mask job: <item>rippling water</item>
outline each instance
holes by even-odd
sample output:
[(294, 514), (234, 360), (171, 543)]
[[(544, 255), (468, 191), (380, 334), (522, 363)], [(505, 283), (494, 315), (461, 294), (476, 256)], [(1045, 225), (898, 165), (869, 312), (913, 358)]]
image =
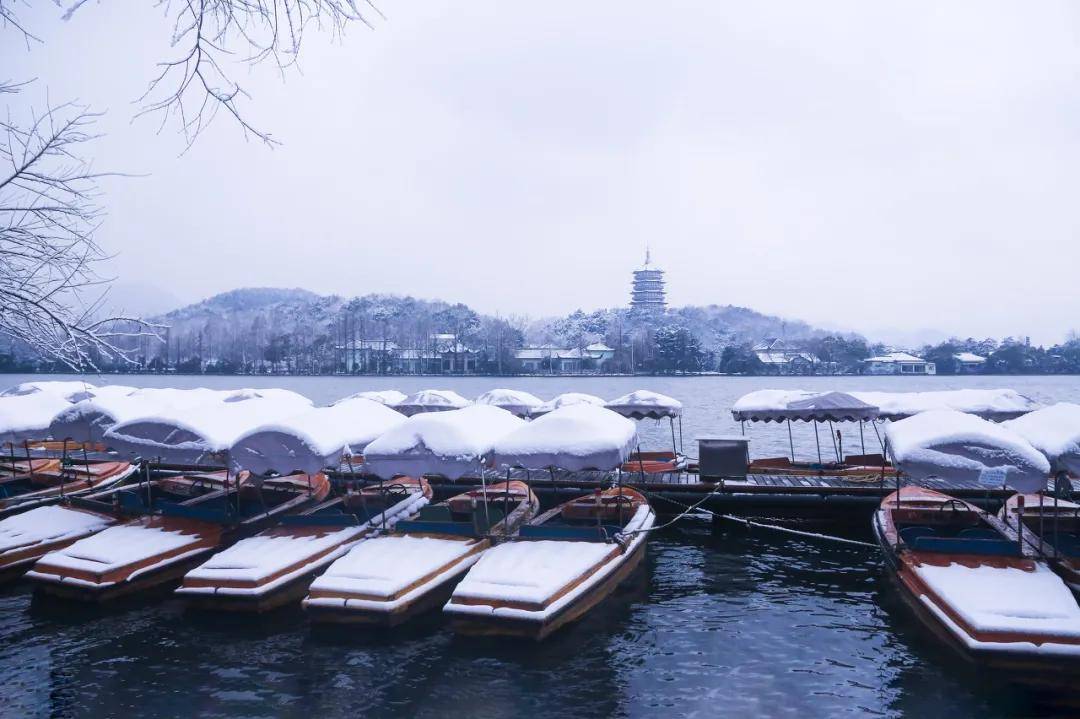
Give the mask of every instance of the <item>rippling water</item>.
[[(714, 534), (704, 522), (689, 521), (651, 537), (648, 559), (621, 592), (575, 625), (541, 643), (455, 638), (437, 613), (391, 633), (345, 627), (328, 634), (314, 631), (297, 609), (257, 619), (185, 612), (181, 603), (165, 597), (103, 610), (36, 601), (22, 584), (0, 591), (0, 671), (3, 677), (1, 716), (202, 716), (215, 717), (462, 716), (493, 717), (547, 715), (608, 716), (836, 716), (842, 714), (1009, 717), (1047, 710), (1042, 699), (975, 672), (925, 634), (901, 606), (874, 549), (737, 528)], [(736, 396), (753, 389), (782, 386), (941, 389), (962, 386), (1009, 386), (1044, 400), (1080, 398), (1078, 378), (840, 378), (782, 379), (740, 378), (452, 379), (224, 378), (140, 377), (109, 379), (144, 385), (198, 383), (216, 386), (288, 386), (322, 403), (363, 388), (396, 386), (404, 391), (435, 385), (473, 396), (497, 384), (527, 389), (545, 397), (565, 391), (587, 391), (609, 398), (642, 385), (671, 394), (686, 402), (685, 434), (735, 430), (727, 411)], [(753, 428), (752, 443), (758, 454), (787, 451), (787, 434)], [(814, 438), (802, 428), (799, 451), (810, 451)], [(652, 440), (668, 437), (666, 427), (648, 427)]]

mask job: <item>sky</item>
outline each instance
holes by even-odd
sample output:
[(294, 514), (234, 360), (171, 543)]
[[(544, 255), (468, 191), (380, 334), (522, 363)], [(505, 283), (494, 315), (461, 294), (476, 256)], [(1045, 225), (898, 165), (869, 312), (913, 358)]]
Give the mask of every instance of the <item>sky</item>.
[(45, 42), (28, 46), (10, 31), (0, 31), (0, 76), (38, 81), (8, 103), (15, 114), (45, 101), (76, 98), (106, 112), (92, 152), (96, 167), (140, 175), (107, 181), (100, 241), (114, 255), (107, 270), (119, 279), (113, 300), (131, 311), (154, 312), (240, 286), (284, 286), (345, 295), (385, 292), (465, 302), (484, 312), (535, 317), (626, 304), (631, 270), (641, 263), (646, 243), (666, 274), (671, 304), (735, 304), (883, 339), (1013, 335), (1052, 344), (1080, 325), (1078, 188), (1080, 184), (1080, 7), (1070, 2), (791, 1), (627, 3), (381, 0), (371, 29), (355, 24), (339, 39), (311, 31), (305, 38), (298, 70), (281, 75), (268, 65), (234, 71), (251, 98), (244, 105), (247, 119), (282, 142), (275, 150), (249, 140), (223, 115), (187, 151), (176, 126), (133, 116), (157, 62), (173, 57), (166, 10), (151, 3), (86, 3), (67, 22), (51, 2), (23, 9), (22, 18)]

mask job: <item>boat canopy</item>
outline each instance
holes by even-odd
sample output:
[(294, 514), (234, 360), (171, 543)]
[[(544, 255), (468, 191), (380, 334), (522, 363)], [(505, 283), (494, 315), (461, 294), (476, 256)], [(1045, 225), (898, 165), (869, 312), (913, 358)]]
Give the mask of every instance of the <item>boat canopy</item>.
[(28, 393), (8, 395), (0, 397), (0, 442), (16, 444), (28, 439), (44, 439), (48, 436), (50, 424), (54, 416), (71, 405), (63, 394), (44, 391), (33, 391)]
[(383, 390), (381, 391), (362, 391), (338, 400), (333, 404), (338, 404), (350, 400), (358, 398), (362, 398), (374, 401), (385, 405), (392, 406), (403, 402), (408, 396), (397, 390)]
[(648, 390), (637, 390), (606, 403), (606, 408), (623, 416), (635, 419), (642, 419), (646, 418), (659, 419), (666, 417), (675, 418), (681, 415), (683, 406), (680, 401), (668, 396)]
[(1059, 403), (1032, 412), (1004, 423), (1003, 426), (1015, 432), (1029, 442), (1047, 458), (1054, 472), (1065, 471), (1075, 475), (1080, 475), (1080, 405), (1071, 403)]
[(540, 416), (564, 407), (580, 404), (592, 405), (602, 407), (605, 405), (605, 401), (602, 399), (593, 395), (582, 393), (571, 392), (559, 395), (548, 401), (543, 403), (532, 410), (530, 414), (534, 417)]
[(71, 396), (97, 388), (94, 384), (81, 381), (34, 381), (17, 384), (0, 393), (0, 397), (8, 397), (42, 393), (46, 393), (59, 396), (70, 401), (78, 401)]
[(506, 410), (488, 405), (472, 405), (461, 409), (442, 412), (416, 414), (383, 434), (366, 446), (363, 453), (365, 466), (380, 478), (389, 479), (399, 475), (418, 477), (426, 474), (441, 475), (453, 480), (472, 472), (479, 473), (485, 460), (497, 441), (527, 423)]
[(92, 396), (73, 403), (54, 416), (49, 426), (49, 436), (56, 440), (71, 440), (77, 442), (92, 442), (101, 441), (106, 431), (117, 423), (148, 415), (161, 414), (227, 397), (228, 392), (202, 388), (190, 389), (149, 388), (137, 389), (127, 387), (107, 386), (90, 390)]
[(472, 404), (469, 400), (450, 390), (422, 390), (393, 405), (394, 409), (409, 417), (421, 413), (446, 411), (460, 409)]
[(198, 463), (215, 459), (212, 455), (226, 452), (240, 436), (257, 427), (310, 410), (312, 405), (309, 399), (291, 391), (278, 389), (244, 389), (213, 397), (207, 402), (181, 408), (170, 409), (130, 419), (112, 426), (105, 434), (105, 442), (121, 452), (130, 453), (177, 463)]
[(1038, 408), (1039, 404), (1034, 400), (1011, 389), (963, 389), (957, 390), (918, 392), (888, 392), (864, 391), (850, 392), (854, 396), (879, 408), (881, 419), (900, 419), (931, 410), (953, 410), (970, 414), (992, 421), (1000, 421), (1015, 418)]
[(496, 406), (506, 410), (519, 417), (527, 417), (533, 409), (543, 404), (543, 400), (530, 393), (524, 391), (507, 389), (493, 389), (482, 394), (475, 400), (476, 404)]
[(257, 474), (273, 472), (283, 475), (298, 472), (312, 474), (329, 467), (337, 468), (344, 456), (360, 453), (371, 441), (405, 421), (402, 414), (378, 402), (365, 398), (357, 397), (340, 401), (331, 406), (313, 408), (305, 412), (261, 425), (248, 431), (233, 443), (229, 453), (230, 462), (235, 470), (248, 470)]
[(759, 390), (743, 396), (737, 401), (732, 410), (732, 415), (736, 421), (768, 422), (773, 421), (781, 422), (786, 420), (823, 422), (830, 421), (871, 421), (878, 418), (880, 412), (877, 407), (851, 394), (840, 392), (817, 393), (799, 390)]
[(1050, 468), (1048, 460), (1025, 439), (1005, 426), (954, 410), (930, 410), (890, 424), (886, 429), (886, 441), (894, 463), (903, 473), (915, 479), (938, 477), (948, 482), (973, 481), (991, 487), (1007, 486), (1019, 492), (1031, 492), (1045, 488)]
[(607, 409), (586, 403), (580, 403), (563, 407), (550, 412), (507, 435), (495, 444), (491, 462), (498, 467), (537, 470), (557, 468), (573, 471), (592, 469), (607, 471), (621, 466), (638, 445), (636, 426), (634, 422)]

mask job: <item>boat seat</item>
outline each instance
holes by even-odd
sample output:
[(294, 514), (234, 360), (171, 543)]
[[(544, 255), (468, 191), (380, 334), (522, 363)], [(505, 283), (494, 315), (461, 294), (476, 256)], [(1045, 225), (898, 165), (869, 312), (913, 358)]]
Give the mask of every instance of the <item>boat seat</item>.
[(474, 514), (474, 518), (477, 529), (481, 533), (487, 532), (490, 528), (501, 522), (506, 515), (501, 507), (489, 505), (486, 511), (480, 505)]
[(417, 521), (437, 521), (448, 522), (452, 521), (452, 513), (450, 507), (444, 504), (429, 505), (422, 507), (417, 517)]
[(458, 536), (473, 537), (476, 533), (474, 526), (471, 522), (439, 521), (427, 521), (419, 520), (403, 520), (395, 523), (395, 530), (400, 532), (445, 534)]
[(985, 528), (965, 528), (957, 535), (961, 538), (974, 539), (997, 540), (1002, 539), (1001, 535), (997, 532), (991, 529)]
[[(1056, 548), (1061, 554), (1071, 557), (1080, 557), (1080, 536), (1073, 534), (1060, 534), (1057, 539)], [(1053, 532), (1051, 530), (1044, 533), (1044, 539), (1053, 541)]]
[(909, 545), (913, 544), (916, 539), (927, 536), (936, 536), (937, 530), (927, 526), (908, 526), (900, 529), (899, 532), (900, 538), (904, 543)]
[(913, 540), (909, 546), (916, 551), (924, 551), (937, 553), (978, 555), (987, 556), (1019, 556), (1019, 548), (1017, 543), (1003, 539), (975, 539), (963, 537), (950, 537), (922, 536)]
[(543, 525), (526, 525), (521, 528), (520, 537), (530, 539), (570, 540), (593, 541), (605, 541), (615, 536), (622, 528), (616, 525), (591, 526)]

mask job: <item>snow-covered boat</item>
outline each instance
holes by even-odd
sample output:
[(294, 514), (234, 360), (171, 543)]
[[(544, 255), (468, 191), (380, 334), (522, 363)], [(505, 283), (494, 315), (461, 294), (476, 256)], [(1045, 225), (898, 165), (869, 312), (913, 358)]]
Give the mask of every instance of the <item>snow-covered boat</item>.
[(999, 515), (1009, 529), (1011, 537), (1023, 540), (1031, 550), (1044, 559), (1065, 581), (1073, 591), (1080, 593), (1080, 504), (1070, 501), (1040, 494), (1018, 494), (1011, 496), (1007, 499)]
[(63, 505), (43, 506), (0, 520), (0, 583), (17, 579), (45, 554), (65, 547), (78, 540), (96, 533), (116, 522), (116, 517), (111, 513)]
[(612, 593), (636, 568), (645, 554), (647, 534), (656, 518), (645, 497), (630, 488), (611, 488), (599, 493), (572, 500), (543, 513), (521, 529), (518, 536), (485, 552), (457, 586), (443, 610), (453, 618), (453, 628), (461, 633), (523, 636), (539, 640), (563, 626), (578, 619)]
[(137, 485), (119, 496), (122, 508), (142, 516), (111, 527), (42, 557), (26, 575), (41, 593), (79, 600), (100, 602), (173, 583), (211, 554), (283, 516), (324, 500), (331, 488), (325, 475), (298, 475), (261, 479), (245, 474), (236, 479), (214, 474), (164, 479), (151, 483), (149, 499), (143, 491), (147, 485)]
[(518, 480), (480, 487), (421, 509), (415, 520), (399, 522), (392, 534), (376, 537), (359, 543), (331, 565), (324, 574), (315, 579), (303, 604), (314, 622), (358, 622), (393, 626), (445, 602), (457, 582), (492, 544), (493, 540), (511, 536), (539, 511), (539, 501), (526, 484)]
[(69, 458), (65, 461), (54, 459), (31, 459), (13, 462), (0, 462), (0, 519), (41, 506), (58, 502), (61, 498), (77, 496), (119, 485), (134, 475), (137, 468), (128, 462), (114, 461), (91, 461), (77, 460)]
[[(515, 537), (485, 552), (457, 587), (443, 610), (452, 617), (455, 629), (464, 633), (517, 635), (540, 639), (582, 616), (614, 591), (640, 562), (645, 553), (647, 536), (656, 518), (643, 494), (621, 485), (564, 503), (529, 522)], [(622, 465), (638, 443), (635, 423), (609, 410), (585, 403), (558, 409), (507, 435), (493, 447), (491, 462), (499, 467), (539, 470), (547, 468), (612, 470)]]
[(873, 519), (873, 529), (889, 566), (898, 581), (903, 599), (930, 629), (971, 660), (996, 668), (1016, 670), (1045, 679), (1057, 673), (1073, 674), (1080, 669), (1080, 606), (1063, 581), (1048, 565), (1012, 538), (1001, 521), (972, 505), (932, 490), (916, 487), (904, 487), (884, 498)]
[(176, 593), (198, 608), (260, 612), (299, 601), (306, 595), (313, 577), (362, 540), (392, 530), (399, 521), (410, 519), (430, 502), (432, 492), (427, 480), (401, 477), (337, 496), (298, 514), (282, 517), (280, 524), (236, 543), (187, 573)]

